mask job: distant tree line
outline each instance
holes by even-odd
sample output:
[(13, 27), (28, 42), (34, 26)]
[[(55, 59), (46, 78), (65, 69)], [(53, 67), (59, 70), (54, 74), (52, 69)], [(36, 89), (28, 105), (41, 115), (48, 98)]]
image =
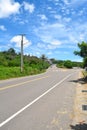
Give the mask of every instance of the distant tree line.
[(57, 65), (57, 67), (62, 68), (69, 68), (78, 67), (82, 67), (83, 65), (83, 63), (82, 62), (78, 62), (69, 60), (60, 60), (50, 59), (52, 62), (53, 63)]
[[(68, 60), (65, 61), (61, 60), (57, 60), (53, 58), (52, 58), (48, 60), (46, 56), (43, 54), (43, 56), (42, 54), (40, 58), (39, 58), (35, 56), (25, 55), (23, 56), (24, 64), (24, 68), (28, 67), (35, 68), (41, 70), (46, 69), (52, 64), (57, 64), (57, 67), (66, 68), (81, 67), (83, 66), (82, 62), (76, 62)], [(21, 55), (20, 53), (16, 53), (16, 51), (12, 48), (11, 48), (6, 51), (4, 51), (0, 52), (0, 66), (9, 67), (20, 67), (20, 63)], [(81, 55), (84, 56), (84, 66), (86, 66), (87, 64), (87, 54), (83, 54), (86, 53), (86, 47), (84, 47), (84, 49), (83, 48), (82, 52), (75, 51), (74, 53), (77, 55)], [(80, 48), (84, 46), (83, 45), (86, 43), (82, 43), (81, 45), (79, 43), (79, 46), (81, 46)], [(85, 53), (84, 51), (85, 48)]]

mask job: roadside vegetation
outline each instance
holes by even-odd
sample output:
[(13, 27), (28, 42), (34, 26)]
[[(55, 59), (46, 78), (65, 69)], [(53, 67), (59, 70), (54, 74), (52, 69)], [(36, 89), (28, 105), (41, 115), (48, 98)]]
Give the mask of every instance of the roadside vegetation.
[(79, 50), (74, 51), (74, 54), (79, 56), (83, 58), (83, 68), (85, 68), (83, 72), (82, 72), (85, 78), (87, 78), (87, 42), (82, 41), (81, 43), (78, 43), (78, 46)]
[(81, 62), (77, 62), (68, 60), (64, 61), (66, 60), (62, 61), (64, 60), (59, 60), (51, 59), (52, 63), (57, 64), (55, 65), (59, 68), (65, 68), (72, 69), (74, 67), (82, 67), (83, 65), (83, 63)]
[(87, 43), (83, 41), (80, 43), (78, 43), (78, 46), (79, 50), (74, 51), (74, 54), (79, 56), (83, 58), (83, 68), (87, 67)]
[(20, 67), (20, 59), (21, 55), (20, 53), (16, 53), (14, 49), (12, 48), (10, 48), (10, 49), (6, 51), (0, 52), (0, 79), (4, 79), (16, 77), (30, 75), (41, 73), (45, 71), (49, 66), (50, 65), (46, 57), (44, 56), (46, 55), (43, 55), (39, 58), (35, 56), (26, 55), (22, 56), (24, 57), (24, 64), (23, 71), (21, 74)]
[(87, 79), (87, 71), (83, 70), (82, 73), (85, 79), (86, 77)]
[(57, 60), (53, 58), (51, 59), (47, 59), (47, 58), (44, 54), (39, 58), (35, 56), (25, 55), (23, 55), (23, 59), (24, 63), (23, 68), (23, 72), (21, 72), (20, 68), (20, 64), (21, 54), (16, 52), (13, 48), (11, 48), (6, 51), (0, 52), (0, 79), (4, 79), (18, 77), (30, 75), (37, 74), (44, 72), (45, 72), (48, 67), (53, 64), (56, 64), (57, 67), (62, 68), (66, 68), (70, 69), (74, 67), (83, 67), (87, 66), (87, 44), (83, 42), (80, 44), (78, 44), (78, 46), (80, 49), (80, 51), (75, 51), (74, 54), (77, 55), (82, 56), (83, 58), (83, 63), (81, 62), (75, 62), (68, 60), (65, 61), (61, 60)]
[(61, 68), (65, 68), (72, 69), (74, 67), (82, 67), (82, 63), (80, 62), (75, 62), (68, 60), (64, 61), (60, 61), (57, 63), (57, 67)]

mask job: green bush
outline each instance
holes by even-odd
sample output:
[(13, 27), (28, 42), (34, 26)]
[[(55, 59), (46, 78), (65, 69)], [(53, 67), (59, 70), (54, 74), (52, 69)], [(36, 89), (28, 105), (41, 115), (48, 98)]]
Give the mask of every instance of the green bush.
[(69, 60), (68, 60), (64, 62), (64, 66), (67, 68), (72, 68), (73, 66), (71, 61)]

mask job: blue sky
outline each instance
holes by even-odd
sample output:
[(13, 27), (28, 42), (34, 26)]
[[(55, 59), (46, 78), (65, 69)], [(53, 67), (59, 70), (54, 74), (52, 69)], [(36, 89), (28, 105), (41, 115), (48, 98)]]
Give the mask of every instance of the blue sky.
[(87, 42), (87, 0), (5, 0), (0, 0), (0, 51), (7, 50), (12, 47), (13, 48), (18, 52), (20, 52), (20, 48), (21, 38), (20, 34), (26, 34), (24, 37), (24, 54), (28, 54), (33, 55), (40, 57), (43, 53), (44, 54), (49, 58), (53, 58), (61, 60), (66, 60), (79, 61), (83, 60), (79, 57), (74, 55), (73, 52), (74, 50), (78, 50), (77, 42), (81, 42), (80, 43), (83, 41)]

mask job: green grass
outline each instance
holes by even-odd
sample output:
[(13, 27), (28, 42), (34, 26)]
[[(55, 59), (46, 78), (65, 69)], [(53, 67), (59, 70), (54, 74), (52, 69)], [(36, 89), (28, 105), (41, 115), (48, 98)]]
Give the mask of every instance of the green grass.
[(23, 72), (21, 74), (20, 69), (20, 67), (0, 67), (0, 80), (5, 79), (12, 78), (25, 76), (37, 74), (44, 72), (44, 70), (40, 71), (39, 69), (30, 67), (25, 67)]

